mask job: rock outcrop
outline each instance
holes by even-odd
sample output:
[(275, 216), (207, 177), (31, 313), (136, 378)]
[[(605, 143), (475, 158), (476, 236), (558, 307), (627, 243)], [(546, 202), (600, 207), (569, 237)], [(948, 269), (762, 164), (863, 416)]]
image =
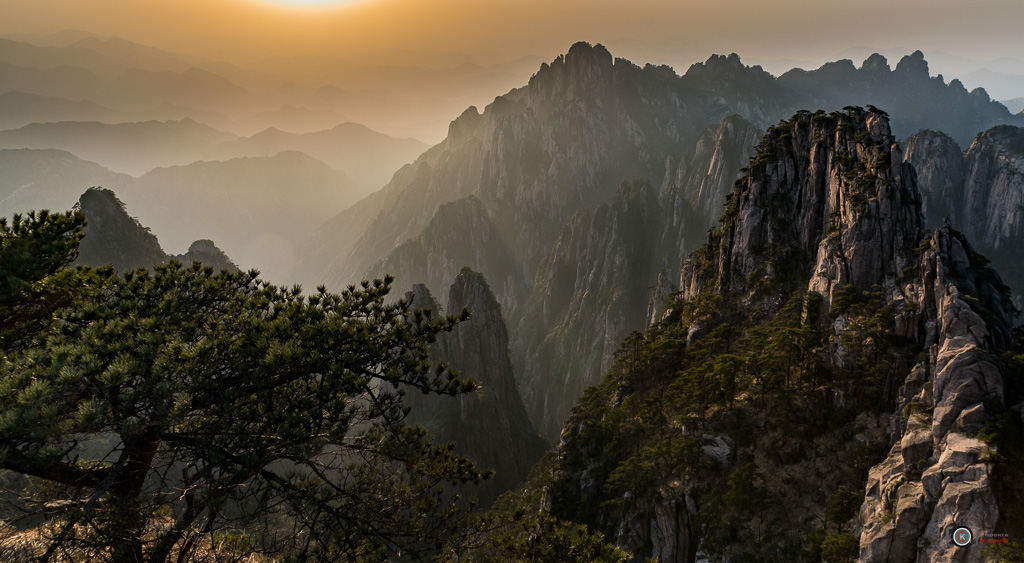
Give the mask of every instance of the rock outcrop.
[(467, 265), (474, 265), (487, 279), (502, 280), (497, 293), (501, 307), (505, 310), (515, 309), (517, 304), (514, 299), (524, 294), (527, 282), (512, 252), (496, 227), (488, 211), (476, 196), (470, 196), (441, 205), (426, 228), (416, 237), (405, 242), (372, 267), (368, 274), (371, 279), (391, 275), (395, 278), (394, 286), (400, 287), (421, 284), (431, 288), (441, 288), (450, 285)]
[(964, 189), (964, 216), (961, 222), (967, 235), (980, 244), (997, 251), (1018, 244), (1024, 236), (1024, 127), (1000, 126), (980, 134), (971, 145), (964, 157), (965, 184)]
[(719, 125), (710, 127), (699, 138), (691, 161), (684, 172), (681, 167), (678, 181), (682, 192), (692, 206), (696, 216), (704, 219), (703, 229), (714, 226), (725, 202), (741, 169), (753, 154), (754, 148), (763, 135), (763, 131), (738, 115), (732, 115), (725, 118)]
[(240, 270), (224, 252), (215, 245), (213, 241), (206, 239), (201, 239), (192, 243), (186, 253), (181, 255), (170, 255), (169, 259), (178, 261), (185, 265), (189, 265), (193, 263), (198, 262), (213, 268), (215, 271), (226, 270), (234, 272)]
[(84, 230), (85, 235), (80, 244), (80, 253), (74, 264), (98, 266), (112, 264), (117, 272), (129, 271), (139, 267), (151, 267), (167, 260), (167, 256), (162, 250), (156, 237), (126, 212), (124, 205), (111, 190), (99, 188), (90, 188), (81, 197), (76, 207), (85, 215), (86, 223)]
[(918, 185), (922, 195), (926, 226), (930, 228), (938, 228), (948, 221), (959, 223), (957, 219), (962, 210), (964, 179), (963, 151), (953, 138), (941, 132), (925, 130), (917, 133), (907, 140), (904, 155), (905, 161), (913, 165), (917, 173)]
[[(965, 551), (949, 541), (955, 525), (993, 531), (999, 515), (991, 468), (981, 456), (988, 446), (964, 432), (980, 429), (988, 420), (987, 405), (1004, 405), (1003, 382), (997, 357), (1011, 345), (1012, 313), (1008, 294), (999, 277), (981, 262), (963, 237), (948, 228), (939, 229), (919, 247), (923, 226), (915, 177), (881, 114), (855, 111), (838, 116), (798, 116), (789, 126), (773, 128), (763, 140), (745, 183), (738, 187), (713, 246), (710, 270), (700, 271), (701, 260), (689, 260), (680, 278), (685, 298), (696, 301), (707, 290), (728, 294), (742, 301), (745, 307), (770, 311), (780, 304), (772, 301), (773, 283), (793, 276), (791, 269), (810, 275), (807, 291), (822, 296), (821, 313), (836, 312), (840, 289), (851, 286), (860, 292), (877, 288), (897, 314), (896, 331), (919, 347), (929, 358), (912, 367), (899, 393), (896, 412), (891, 457), (871, 470), (858, 522), (863, 561), (981, 561), (980, 548)], [(832, 358), (839, 366), (850, 362), (838, 345)]]
[[(482, 468), (495, 469), (494, 476), (479, 486), (465, 486), (463, 493), (477, 497), (485, 509), (503, 492), (516, 486), (526, 478), (529, 470), (547, 449), (547, 445), (533, 430), (517, 388), (508, 349), (509, 338), (500, 307), (482, 275), (465, 268), (456, 278), (449, 291), (448, 308), (453, 314), (467, 308), (473, 315), (448, 334), (440, 335), (432, 350), (433, 360), (446, 362), (463, 376), (476, 380), (480, 387), (471, 394), (455, 397), (427, 396), (411, 391), (407, 402), (411, 408), (408, 421), (428, 427), (441, 443), (454, 442), (456, 451), (471, 458)], [(417, 284), (407, 298), (412, 300), (413, 310), (429, 308), (439, 315), (442, 311), (425, 286)]]
[[(883, 112), (853, 108), (841, 113), (803, 112), (768, 131), (729, 199), (719, 227), (680, 269), (680, 296), (629, 357), (586, 394), (563, 431), (552, 501), (561, 515), (591, 524), (639, 557), (659, 556), (666, 561), (692, 561), (708, 555), (782, 560), (796, 548), (821, 549), (821, 540), (797, 534), (828, 517), (849, 533), (863, 561), (983, 561), (980, 546), (958, 547), (950, 541), (954, 527), (969, 526), (978, 534), (995, 531), (1002, 509), (991, 456), (996, 447), (976, 437), (996, 412), (1006, 409), (1001, 354), (1011, 346), (1012, 310), (1007, 289), (959, 233), (945, 226), (926, 235), (914, 168), (905, 161)], [(766, 394), (773, 357), (784, 357), (778, 398)], [(776, 434), (772, 424), (791, 425), (806, 408), (809, 417), (802, 435)], [(704, 444), (702, 458), (692, 452), (663, 467), (660, 458)], [(730, 447), (713, 459), (706, 446), (717, 433)], [(837, 498), (861, 503), (839, 518)], [(890, 451), (881, 461), (869, 452), (879, 445)], [(773, 522), (773, 538), (761, 537), (765, 522)], [(729, 538), (718, 537), (718, 525), (729, 527)], [(749, 501), (762, 507), (730, 509)], [(792, 384), (816, 372), (812, 383)], [(866, 462), (862, 473), (849, 467)], [(619, 420), (626, 430), (606, 425)], [(707, 394), (723, 392), (717, 403)], [(742, 392), (739, 381), (754, 382)], [(829, 498), (817, 490), (837, 491)]]
[(162, 249), (155, 235), (127, 213), (125, 206), (111, 190), (95, 187), (87, 190), (81, 197), (75, 207), (86, 216), (86, 224), (78, 258), (74, 264), (95, 266), (112, 265), (117, 272), (126, 272), (140, 267), (149, 268), (174, 259), (188, 265), (198, 261), (217, 270), (237, 271), (238, 267), (210, 240), (200, 240), (193, 243), (186, 254), (180, 255), (168, 255)]
[(906, 158), (918, 171), (918, 180), (926, 202), (926, 216), (929, 226), (938, 226), (946, 222), (965, 233), (979, 251), (993, 261), (999, 268), (1004, 280), (1014, 291), (1017, 307), (1021, 305), (1020, 295), (1024, 288), (1024, 173), (1024, 127), (999, 126), (979, 134), (966, 152), (962, 154), (950, 138), (934, 132), (922, 132), (909, 139)]
[(979, 545), (961, 548), (950, 542), (954, 528), (964, 525), (977, 533), (993, 532), (1000, 516), (990, 446), (973, 436), (988, 423), (992, 405), (1004, 405), (1004, 382), (998, 356), (1010, 346), (1012, 312), (998, 276), (980, 264), (969, 243), (945, 227), (928, 238), (918, 264), (919, 275), (901, 288), (908, 302), (921, 304), (899, 324), (927, 352), (927, 359), (914, 366), (899, 392), (898, 415), (894, 415), (894, 444), (887, 459), (871, 470), (858, 520), (862, 560), (877, 561), (984, 561)]

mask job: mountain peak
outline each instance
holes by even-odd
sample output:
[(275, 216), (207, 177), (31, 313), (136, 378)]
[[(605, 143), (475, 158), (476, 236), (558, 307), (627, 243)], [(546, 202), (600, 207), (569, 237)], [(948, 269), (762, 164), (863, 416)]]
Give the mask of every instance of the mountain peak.
[(917, 50), (912, 53), (903, 57), (897, 65), (895, 72), (927, 78), (929, 77), (929, 67), (922, 51)]
[[(899, 270), (900, 249), (919, 240), (921, 228), (920, 196), (913, 182), (913, 175), (890, 131), (887, 117), (879, 112), (850, 107), (844, 112), (800, 112), (788, 121), (770, 128), (756, 150), (756, 154), (731, 196), (719, 230), (709, 242), (708, 254), (716, 256), (713, 278), (704, 280), (698, 273), (707, 269), (688, 261), (680, 283), (688, 298), (693, 298), (710, 284), (717, 285), (716, 292), (750, 292), (745, 298), (756, 300), (763, 296), (748, 287), (750, 279), (800, 278), (791, 281), (804, 284), (809, 276), (811, 288), (827, 298), (835, 288), (851, 284), (863, 291), (891, 280)], [(858, 252), (843, 254), (854, 246)], [(831, 261), (838, 255), (842, 263)], [(823, 271), (827, 277), (818, 280)]]
[(919, 50), (904, 56), (896, 65), (895, 73), (905, 73), (912, 76), (928, 78), (928, 62), (925, 58), (925, 54)]
[(891, 69), (885, 56), (875, 52), (862, 62), (862, 70), (877, 72), (889, 72)]
[(706, 81), (710, 84), (717, 84), (721, 81), (727, 82), (731, 80), (765, 80), (774, 81), (776, 77), (765, 71), (760, 65), (750, 66), (744, 65), (738, 54), (732, 53), (728, 55), (713, 54), (703, 63), (698, 62), (691, 65), (684, 76), (688, 78), (695, 78), (699, 80)]
[(100, 187), (92, 187), (82, 194), (76, 207), (85, 215), (87, 223), (84, 229), (85, 235), (80, 245), (80, 254), (75, 264), (98, 266), (111, 263), (118, 272), (129, 271), (139, 267), (150, 267), (167, 259), (155, 236), (127, 213), (124, 205), (111, 190)]
[(610, 52), (600, 43), (592, 45), (588, 42), (580, 41), (570, 47), (564, 58), (567, 65), (584, 64), (602, 64), (609, 65), (613, 63), (613, 58)]

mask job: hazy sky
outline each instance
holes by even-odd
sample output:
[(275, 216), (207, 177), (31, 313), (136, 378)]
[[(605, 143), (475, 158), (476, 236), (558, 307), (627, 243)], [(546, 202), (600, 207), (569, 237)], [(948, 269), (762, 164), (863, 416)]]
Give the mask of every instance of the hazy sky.
[(971, 58), (1024, 57), (1024, 0), (453, 0), (357, 0), (332, 7), (301, 8), (298, 1), (244, 0), (6, 0), (0, 3), (0, 34), (51, 32), (67, 29), (81, 29), (103, 35), (115, 35), (169, 49), (228, 59), (258, 58), (271, 54), (325, 53), (393, 63), (412, 53), (452, 52), (473, 54), (481, 62), (509, 60), (530, 54), (548, 57), (564, 51), (576, 40), (605, 43), (614, 53), (633, 58), (663, 59), (716, 52), (737, 52), (746, 58), (823, 60), (851, 47), (905, 48), (944, 52)]

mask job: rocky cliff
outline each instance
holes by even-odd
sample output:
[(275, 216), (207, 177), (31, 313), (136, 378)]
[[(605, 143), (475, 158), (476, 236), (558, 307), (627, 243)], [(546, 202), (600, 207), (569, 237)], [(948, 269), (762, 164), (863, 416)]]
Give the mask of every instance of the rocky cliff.
[(873, 561), (982, 561), (980, 545), (959, 548), (951, 542), (952, 529), (965, 524), (977, 534), (995, 533), (1013, 511), (997, 482), (996, 444), (983, 442), (995, 416), (1007, 412), (1005, 365), (999, 356), (1011, 346), (1011, 308), (1007, 290), (960, 234), (945, 227), (926, 235), (914, 169), (905, 161), (884, 114), (852, 107), (843, 113), (802, 112), (768, 131), (730, 196), (719, 226), (680, 269), (680, 293), (661, 322), (627, 344), (601, 385), (586, 392), (564, 428), (549, 498), (559, 517), (585, 522), (638, 556), (690, 562), (701, 557), (782, 561), (857, 558)]
[(979, 134), (965, 153), (961, 153), (953, 140), (939, 133), (925, 131), (909, 139), (906, 158), (918, 171), (919, 184), (926, 201), (926, 216), (930, 226), (942, 225), (945, 221), (966, 234), (979, 251), (995, 263), (1016, 295), (1015, 302), (1020, 306), (1020, 294), (1024, 289), (1024, 255), (1021, 250), (1024, 239), (1024, 127), (999, 126)]
[[(449, 311), (456, 313), (466, 308), (473, 314), (448, 334), (441, 335), (432, 350), (433, 360), (446, 362), (463, 376), (477, 381), (480, 387), (471, 394), (454, 397), (411, 395), (407, 401), (411, 409), (408, 421), (429, 427), (440, 442), (454, 442), (456, 451), (471, 458), (481, 467), (495, 470), (494, 476), (479, 486), (466, 486), (463, 493), (479, 498), (481, 507), (488, 507), (499, 494), (520, 484), (526, 477), (529, 470), (547, 449), (547, 445), (532, 428), (516, 386), (509, 354), (509, 336), (501, 313), (501, 309), (483, 276), (465, 268), (455, 279), (448, 296)], [(407, 298), (411, 299), (414, 309), (431, 309), (434, 314), (441, 314), (442, 310), (425, 286), (417, 284)]]
[(963, 151), (953, 138), (943, 133), (924, 129), (907, 139), (904, 160), (914, 165), (918, 178), (918, 185), (922, 195), (926, 225), (930, 228), (937, 228), (949, 221), (959, 223), (958, 217), (962, 210), (964, 176)]
[[(579, 211), (565, 227), (547, 257), (541, 262), (529, 301), (525, 304), (514, 344), (525, 354), (521, 382), (524, 398), (546, 435), (557, 435), (564, 417), (585, 388), (597, 382), (593, 375), (607, 370), (620, 343), (632, 330), (642, 327), (649, 293), (648, 286), (661, 267), (656, 247), (665, 219), (654, 188), (647, 181), (625, 182), (610, 203), (601, 205), (592, 213)], [(548, 332), (533, 327), (555, 327)], [(551, 374), (559, 374), (555, 380), (549, 379)]]
[(885, 460), (871, 469), (856, 526), (859, 531), (861, 559), (869, 561), (984, 561), (979, 543), (962, 548), (952, 543), (953, 530), (964, 525), (977, 534), (994, 534), (1001, 518), (993, 447), (978, 436), (995, 414), (1006, 410), (1005, 381), (999, 356), (1010, 347), (1011, 307), (998, 276), (978, 262), (977, 256), (962, 237), (943, 227), (923, 242), (926, 249), (916, 265), (919, 273), (900, 288), (907, 301), (921, 305), (903, 313), (897, 321), (897, 331), (920, 346), (927, 356), (912, 367), (898, 390), (898, 408), (890, 423), (894, 444)]
[(516, 309), (516, 298), (524, 294), (527, 283), (519, 263), (514, 259), (514, 254), (492, 220), (488, 211), (476, 196), (470, 196), (441, 205), (427, 226), (418, 236), (403, 243), (369, 270), (368, 276), (375, 279), (392, 274), (398, 287), (422, 284), (431, 288), (442, 288), (450, 284), (466, 265), (473, 264), (487, 279), (501, 280), (497, 294), (503, 298), (499, 303), (505, 310)]
[(217, 269), (238, 270), (226, 255), (209, 240), (200, 240), (193, 243), (186, 254), (180, 255), (168, 255), (162, 249), (155, 235), (128, 214), (124, 205), (111, 190), (95, 187), (87, 190), (80, 198), (75, 207), (84, 213), (87, 221), (76, 264), (93, 266), (112, 265), (117, 272), (130, 271), (140, 267), (148, 268), (170, 260), (177, 260), (187, 265), (197, 261)]
[[(618, 339), (645, 326), (642, 314), (606, 314), (608, 310), (568, 307), (574, 296), (635, 295), (646, 305), (659, 270), (677, 270), (684, 257), (704, 239), (758, 137), (757, 131), (803, 107), (839, 108), (846, 103), (885, 105), (907, 99), (932, 100), (896, 118), (905, 135), (929, 125), (940, 130), (951, 115), (957, 114), (955, 135), (970, 128), (971, 135), (995, 122), (1015, 120), (1003, 107), (931, 78), (916, 54), (893, 70), (873, 58), (849, 80), (872, 74), (871, 88), (835, 88), (829, 68), (777, 79), (758, 67), (744, 66), (737, 55), (715, 56), (679, 75), (669, 67), (640, 66), (614, 57), (602, 46), (577, 43), (563, 56), (541, 67), (527, 85), (500, 96), (481, 111), (471, 107), (450, 124), (448, 138), (396, 173), (387, 186), (323, 225), (309, 241), (297, 271), (305, 285), (325, 284), (337, 288), (392, 269), (407, 283), (429, 283), (433, 289), (446, 286), (457, 269), (464, 265), (486, 274), (511, 326), (514, 362), (519, 374), (534, 374), (529, 387), (520, 382), (530, 415), (553, 438), (574, 396), (554, 409), (541, 398), (564, 394), (569, 381), (574, 394), (598, 380)], [(568, 253), (570, 239), (583, 237), (601, 205), (613, 206), (621, 183), (644, 178), (654, 187), (659, 211), (645, 230), (659, 231), (644, 249), (625, 253), (619, 267), (652, 276), (621, 287), (623, 274), (589, 275), (591, 258)], [(553, 264), (583, 263), (571, 291), (560, 293), (565, 309), (554, 313), (537, 303), (552, 303), (551, 291), (569, 284)], [(555, 352), (538, 353), (546, 340), (550, 350), (569, 345), (574, 351), (573, 367), (539, 360)], [(584, 252), (588, 245), (574, 243), (572, 252)], [(652, 255), (657, 264), (639, 263)]]

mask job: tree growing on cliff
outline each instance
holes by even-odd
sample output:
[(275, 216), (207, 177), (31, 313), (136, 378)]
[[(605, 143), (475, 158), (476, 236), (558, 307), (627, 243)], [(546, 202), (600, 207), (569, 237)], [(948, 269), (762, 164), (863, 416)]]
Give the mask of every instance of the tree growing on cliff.
[(308, 296), (258, 280), (257, 272), (232, 273), (174, 263), (117, 277), (109, 270), (71, 269), (83, 220), (80, 214), (40, 214), (0, 223), (0, 315), (4, 320), (0, 366), (0, 469), (24, 476), (15, 507), (32, 518), (4, 519), (34, 529), (40, 539), (23, 556), (36, 558), (129, 561), (186, 560), (203, 538), (221, 530), (244, 536), (253, 550), (299, 557), (315, 556), (341, 560), (380, 560), (398, 552), (414, 555), (439, 549), (456, 536), (469, 511), (444, 485), (481, 478), (473, 464), (432, 443), (422, 429), (406, 426), (398, 384), (431, 393), (459, 394), (476, 385), (428, 362), (428, 347), (439, 332), (451, 329), (460, 318), (410, 314), (407, 302), (385, 303), (390, 279), (332, 294), (322, 288)]

